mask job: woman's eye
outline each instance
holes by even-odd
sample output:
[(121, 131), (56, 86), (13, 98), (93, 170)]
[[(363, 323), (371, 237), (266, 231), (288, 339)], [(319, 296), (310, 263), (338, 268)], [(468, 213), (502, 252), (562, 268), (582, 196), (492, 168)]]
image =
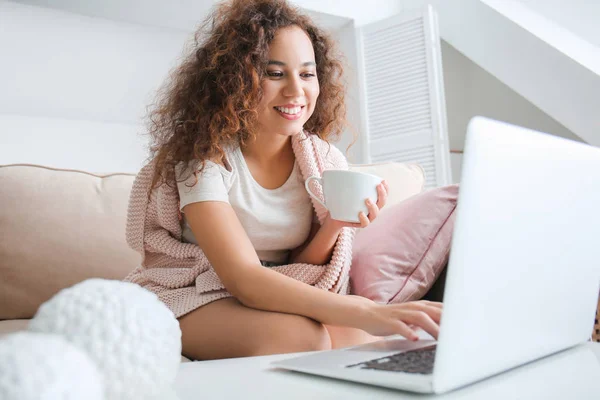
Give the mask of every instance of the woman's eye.
[(305, 73), (300, 75), (304, 78), (311, 78), (317, 76), (313, 73)]
[(283, 73), (279, 71), (267, 71), (267, 75), (270, 77), (282, 77), (283, 75)]

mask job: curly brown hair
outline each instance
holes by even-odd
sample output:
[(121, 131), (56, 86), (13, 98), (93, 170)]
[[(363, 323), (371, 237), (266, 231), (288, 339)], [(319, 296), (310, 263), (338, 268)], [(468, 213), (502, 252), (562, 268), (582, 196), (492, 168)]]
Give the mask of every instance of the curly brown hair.
[(302, 14), (284, 0), (233, 0), (219, 5), (195, 33), (192, 49), (159, 91), (153, 108), (149, 114), (150, 158), (156, 163), (152, 187), (175, 181), (175, 165), (180, 162), (199, 161), (201, 170), (205, 160), (224, 160), (226, 147), (242, 143), (256, 136), (257, 107), (262, 97), (261, 81), (265, 78), (269, 47), (278, 29), (294, 25), (299, 27), (307, 33), (313, 45), (320, 90), (320, 95), (313, 114), (304, 126), (305, 130), (329, 142), (337, 139), (346, 125), (345, 93), (346, 89), (343, 72), (342, 58), (328, 34), (316, 26), (309, 17)]

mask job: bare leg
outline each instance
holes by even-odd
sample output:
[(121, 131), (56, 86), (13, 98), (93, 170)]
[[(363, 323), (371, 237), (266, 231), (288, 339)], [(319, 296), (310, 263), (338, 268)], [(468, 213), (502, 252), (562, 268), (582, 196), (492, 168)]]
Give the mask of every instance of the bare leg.
[(331, 338), (331, 344), (333, 349), (348, 347), (368, 343), (383, 339), (380, 337), (374, 336), (360, 329), (339, 326), (325, 325)]
[(210, 303), (179, 318), (182, 335), (183, 354), (190, 359), (202, 360), (240, 357), (331, 349), (331, 340), (327, 329), (321, 324), (309, 318), (296, 315), (258, 310), (246, 307), (234, 298), (227, 298)]

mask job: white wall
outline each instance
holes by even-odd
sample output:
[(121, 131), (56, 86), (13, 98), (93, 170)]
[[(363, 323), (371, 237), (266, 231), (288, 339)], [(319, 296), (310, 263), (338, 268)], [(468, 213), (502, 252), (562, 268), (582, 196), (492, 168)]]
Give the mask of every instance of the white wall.
[[(9, 17), (5, 12), (0, 13), (0, 23), (4, 33), (0, 35), (0, 46), (3, 50), (3, 59), (20, 61), (0, 63), (0, 114), (17, 115), (36, 115), (42, 118), (73, 118), (84, 121), (113, 123), (113, 132), (134, 132), (135, 139), (124, 133), (97, 137), (90, 133), (99, 129), (91, 126), (75, 141), (77, 148), (106, 149), (107, 140), (114, 144), (123, 138), (123, 147), (136, 160), (126, 167), (134, 171), (141, 155), (132, 151), (142, 129), (139, 119), (152, 96), (152, 92), (163, 80), (169, 67), (173, 65), (191, 31), (214, 2), (183, 0), (174, 3), (161, 0), (128, 0), (124, 2), (113, 0), (79, 2), (74, 0), (20, 0), (27, 3), (40, 4), (87, 14), (103, 15), (139, 23), (125, 23), (99, 18), (91, 18), (44, 8), (30, 7), (0, 0), (0, 7), (20, 7), (20, 18)], [(444, 42), (442, 47), (450, 145), (452, 149), (462, 149), (467, 122), (471, 116), (479, 114), (578, 140), (572, 133)], [(354, 40), (356, 23), (349, 22), (348, 18), (312, 11), (311, 15), (320, 22), (336, 29), (334, 35), (347, 57), (349, 82), (348, 115), (359, 136), (363, 130), (358, 86), (356, 76), (359, 55)], [(304, 5), (321, 10), (353, 15), (363, 10), (362, 23), (399, 10), (407, 10), (424, 4), (422, 0), (395, 2), (381, 0), (365, 8), (364, 3), (344, 2), (344, 7), (335, 2), (304, 1)], [(33, 160), (31, 152), (26, 154), (8, 150), (32, 143), (44, 143), (43, 150), (50, 150), (52, 145), (48, 132), (30, 127), (25, 135), (8, 134), (0, 122), (0, 163)], [(84, 160), (74, 160), (75, 152), (58, 143), (52, 151), (61, 151), (60, 162), (79, 168)], [(360, 137), (349, 153), (351, 161), (360, 163), (362, 151)], [(454, 181), (459, 179), (460, 156), (452, 155)], [(108, 170), (100, 164), (105, 155), (96, 153), (87, 162), (97, 158), (95, 170)], [(344, 151), (351, 140), (352, 133), (348, 131), (338, 145)], [(42, 119), (33, 125), (39, 127), (52, 125)], [(364, 11), (379, 6), (379, 11)], [(64, 135), (73, 140), (73, 132)], [(124, 168), (112, 161), (114, 168)], [(10, 124), (14, 126), (16, 119), (11, 117)], [(78, 35), (70, 34), (74, 28)]]
[[(0, 63), (0, 149), (0, 164), (17, 163), (34, 163), (95, 171), (137, 171), (147, 155), (145, 129), (142, 120), (156, 90), (165, 79), (170, 68), (176, 65), (184, 45), (191, 37), (193, 30), (178, 30), (163, 27), (180, 19), (183, 3), (178, 3), (171, 8), (157, 0), (151, 10), (135, 0), (124, 2), (81, 2), (66, 0), (26, 0), (39, 6), (0, 1), (0, 48), (4, 49), (2, 57), (10, 62)], [(360, 109), (358, 102), (357, 76), (353, 66), (357, 65), (355, 30), (350, 19), (309, 11), (312, 17), (329, 27), (340, 27), (333, 35), (348, 58), (348, 116), (356, 131), (360, 132)], [(121, 21), (156, 22), (157, 13), (164, 13), (166, 23), (161, 27)], [(90, 15), (106, 16), (121, 10), (143, 10), (143, 12), (119, 15), (120, 21)], [(352, 132), (347, 131), (337, 145), (344, 152), (351, 142)], [(361, 142), (351, 148), (350, 161), (360, 162)], [(197, 3), (188, 3), (201, 14), (202, 10)]]
[[(54, 8), (90, 16), (107, 18), (115, 20), (188, 31), (194, 30), (219, 1), (214, 0), (92, 0), (12, 0), (21, 3)], [(367, 2), (360, 0), (289, 0), (294, 4), (303, 9), (332, 16), (330, 28), (337, 29), (346, 23), (343, 19), (353, 19), (358, 26), (385, 18), (401, 11), (405, 3), (412, 2), (407, 0), (371, 0)], [(337, 21), (335, 17), (342, 18), (342, 22)]]
[(0, 40), (4, 62), (0, 63), (0, 111), (4, 113), (131, 123), (137, 123), (144, 113), (146, 104), (151, 100), (153, 92), (164, 79), (180, 54), (187, 37), (186, 33), (81, 16), (54, 10), (1, 2), (0, 24), (3, 28)]
[(448, 119), (451, 149), (463, 150), (466, 126), (472, 116), (481, 115), (549, 133), (577, 141), (583, 141), (562, 125), (557, 122), (507, 86), (459, 52), (446, 42), (442, 40), (442, 50)]
[(363, 118), (361, 104), (361, 88), (359, 80), (358, 58), (357, 31), (354, 22), (349, 22), (342, 28), (334, 32), (333, 35), (345, 57), (345, 72), (348, 85), (348, 89), (346, 99), (348, 128), (344, 133), (340, 140), (336, 145), (347, 156), (349, 163), (361, 163), (367, 159), (366, 154), (368, 150), (367, 142), (364, 133)]
[[(546, 0), (407, 0), (403, 3), (417, 7), (432, 3), (440, 16), (440, 32), (443, 39), (532, 103), (590, 144), (600, 146), (600, 136), (598, 132), (600, 101), (600, 51), (598, 47), (576, 35), (562, 25), (558, 18), (554, 20), (547, 18), (530, 5), (544, 4)], [(598, 0), (548, 0), (555, 5), (553, 11), (556, 15), (563, 9), (579, 8), (579, 13), (591, 12), (582, 24), (593, 26), (598, 29), (596, 14), (597, 6), (580, 6), (587, 1), (598, 4)]]
[[(553, 21), (515, 0), (478, 0), (472, 10), (485, 16), (479, 21), (464, 20), (462, 29), (453, 33), (447, 40), (451, 44), (572, 131), (589, 144), (600, 146), (600, 136), (598, 129), (600, 118), (597, 111), (600, 107), (600, 49)], [(472, 35), (479, 34), (481, 40), (465, 40), (464, 30), (470, 31)], [(461, 20), (455, 14), (454, 19)], [(564, 8), (570, 7), (565, 3)], [(488, 48), (494, 49), (491, 53)]]
[(557, 23), (583, 39), (600, 48), (600, 1), (596, 0), (516, 0), (519, 2), (547, 18)]
[(217, 0), (179, 0), (175, 1), (167, 0), (13, 0), (15, 2), (57, 9), (88, 16), (105, 18), (111, 20), (184, 31), (188, 32), (194, 30), (197, 25), (207, 14), (217, 2)]
[(145, 142), (139, 135), (144, 131), (141, 119), (156, 90), (180, 55), (188, 36), (185, 32), (117, 22), (99, 18), (87, 17), (55, 10), (8, 2), (0, 1), (0, 46), (2, 50), (0, 68), (0, 164), (15, 163), (41, 163), (53, 166), (108, 172), (117, 170), (135, 172), (146, 157), (144, 146)]
[[(582, 141), (577, 136), (543, 112), (538, 108), (463, 55), (446, 42), (442, 40), (442, 50), (450, 148), (462, 152), (468, 123), (473, 116), (480, 115), (563, 137), (577, 141)], [(462, 154), (451, 154), (453, 181), (459, 183), (461, 170)]]
[(303, 8), (319, 12), (353, 19), (356, 26), (361, 26), (368, 23), (375, 22), (398, 13), (403, 9), (405, 1), (399, 0), (371, 0), (367, 1), (359, 0), (290, 0), (294, 3)]

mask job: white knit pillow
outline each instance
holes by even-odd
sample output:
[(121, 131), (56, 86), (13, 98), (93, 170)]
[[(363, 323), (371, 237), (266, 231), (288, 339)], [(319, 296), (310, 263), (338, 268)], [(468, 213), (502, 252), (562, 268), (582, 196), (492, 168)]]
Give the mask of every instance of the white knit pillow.
[(108, 400), (150, 399), (158, 394), (171, 392), (180, 363), (181, 345), (181, 333), (178, 322), (173, 314), (155, 294), (135, 284), (113, 280), (98, 279), (93, 278), (62, 290), (41, 306), (29, 324), (29, 331), (58, 334), (88, 354), (98, 367), (104, 378), (104, 389)]
[(73, 400), (103, 400), (102, 377), (96, 366), (87, 354), (57, 335), (43, 334), (24, 331), (8, 335), (0, 340), (0, 400), (29, 400), (50, 399)]

